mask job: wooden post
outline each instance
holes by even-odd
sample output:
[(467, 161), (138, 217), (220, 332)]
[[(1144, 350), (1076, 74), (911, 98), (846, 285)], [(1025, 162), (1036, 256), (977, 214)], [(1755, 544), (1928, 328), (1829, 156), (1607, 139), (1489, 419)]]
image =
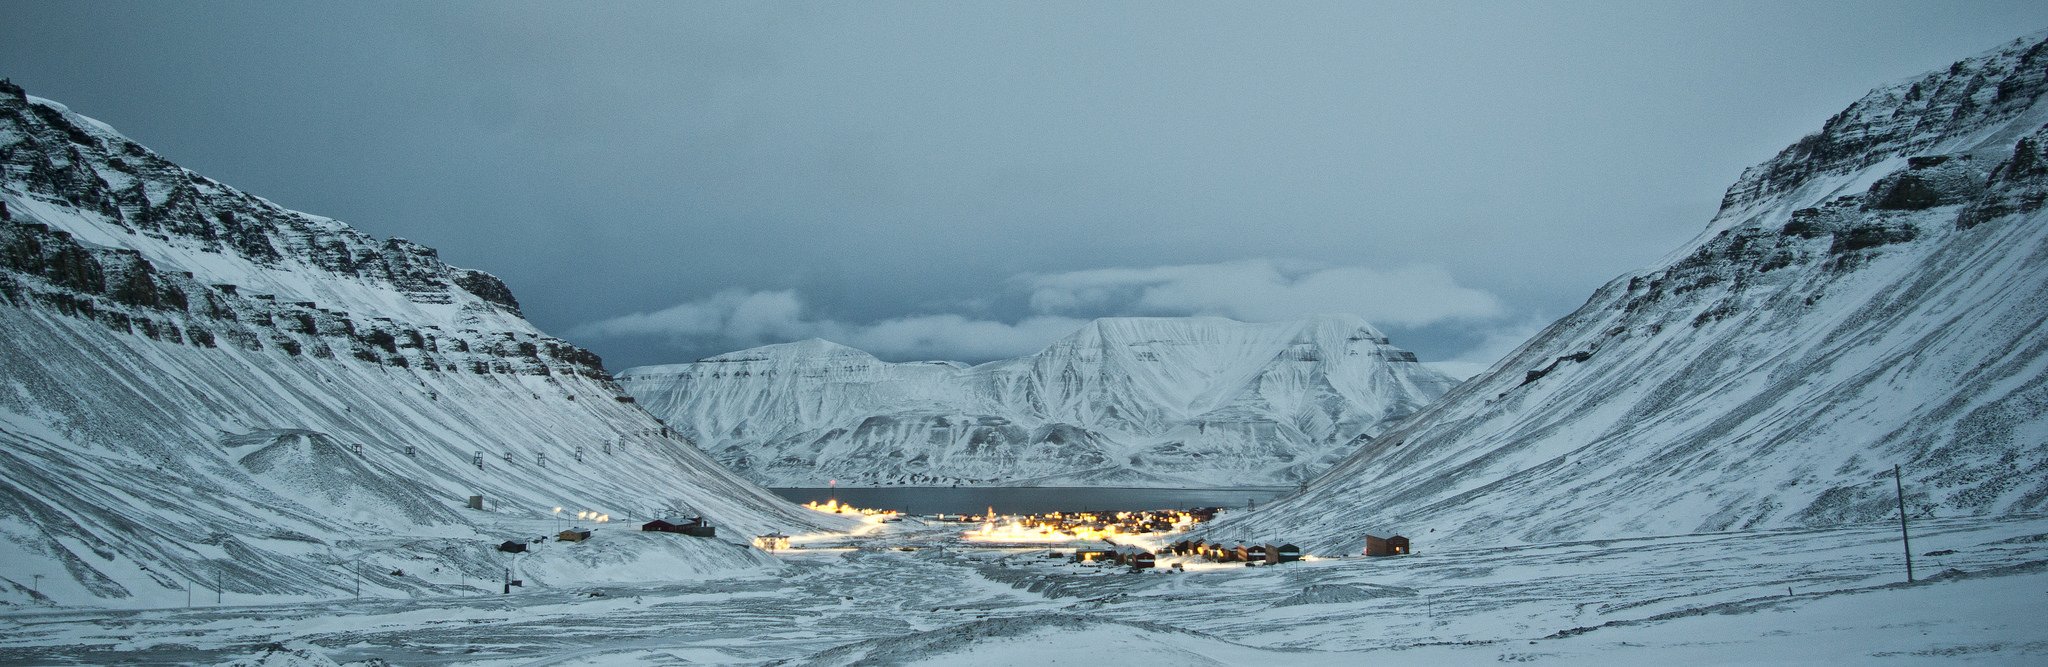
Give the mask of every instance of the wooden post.
[(1908, 584), (1914, 582), (1914, 577), (1911, 556), (1910, 540), (1908, 530), (1906, 508), (1903, 502), (1903, 492), (1900, 467), (1895, 463), (1894, 471), (1895, 488), (1900, 516), (1901, 531), (1905, 560), (1907, 579)]

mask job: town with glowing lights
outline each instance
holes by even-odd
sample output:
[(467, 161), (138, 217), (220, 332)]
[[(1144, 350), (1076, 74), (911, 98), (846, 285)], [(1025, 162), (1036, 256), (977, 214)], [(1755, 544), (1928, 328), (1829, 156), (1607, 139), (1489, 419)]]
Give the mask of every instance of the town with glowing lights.
[[(776, 533), (754, 537), (753, 545), (765, 551), (778, 552), (807, 549), (891, 548), (908, 551), (924, 548), (970, 549), (991, 554), (1036, 554), (1040, 559), (1095, 566), (1122, 566), (1134, 571), (1184, 572), (1226, 566), (1252, 567), (1315, 560), (1295, 544), (1175, 538), (1226, 512), (1222, 507), (1133, 511), (1057, 511), (1029, 514), (1000, 514), (991, 506), (979, 515), (910, 515), (898, 510), (863, 508), (832, 499), (802, 504), (813, 511), (861, 518), (862, 527), (846, 533), (821, 533), (793, 536)], [(1408, 538), (1367, 536), (1366, 556), (1388, 556), (1408, 554)]]

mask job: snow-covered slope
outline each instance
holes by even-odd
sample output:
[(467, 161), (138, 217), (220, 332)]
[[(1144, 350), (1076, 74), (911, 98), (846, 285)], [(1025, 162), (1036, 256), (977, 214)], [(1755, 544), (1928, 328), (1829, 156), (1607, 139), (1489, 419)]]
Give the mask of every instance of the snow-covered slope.
[(859, 350), (819, 340), (753, 348), (687, 364), (633, 368), (618, 375), (625, 390), (729, 466), (770, 486), (874, 485), (893, 484), (1199, 486), (1292, 485), (1319, 471), (1399, 417), (1413, 412), (1457, 383), (1420, 363), (1356, 317), (1327, 316), (1292, 322), (1248, 324), (1215, 318), (1117, 318), (1097, 320), (1035, 355), (971, 367), (943, 362), (887, 363)]
[[(686, 507), (715, 518), (742, 541), (748, 531), (800, 527), (815, 518), (732, 475), (669, 432), (621, 393), (592, 354), (535, 330), (521, 318), (511, 293), (493, 276), (442, 264), (433, 250), (401, 240), (377, 241), (337, 221), (289, 211), (178, 167), (99, 123), (0, 83), (0, 467), (0, 597), (131, 606), (183, 602), (186, 587), (224, 587), (232, 599), (320, 597), (355, 587), (351, 559), (369, 557), (371, 589), (420, 590), (434, 582), (382, 574), (390, 569), (451, 568), (474, 579), (498, 576), (497, 540), (535, 535), (557, 507), (630, 517)], [(700, 572), (758, 566), (731, 546), (700, 540), (679, 557)], [(471, 494), (486, 498), (485, 511), (465, 508)], [(379, 560), (408, 561), (404, 568), (379, 568)]]
[(2048, 46), (2036, 35), (1937, 72), (1876, 90), (1773, 159), (1742, 174), (1706, 231), (1660, 266), (1620, 277), (1491, 369), (1383, 435), (1300, 493), (1215, 530), (1297, 540), (1319, 550), (1356, 550), (1364, 532), (1403, 532), (1427, 544), (1509, 542), (1831, 524), (1879, 519), (1894, 511), (1892, 466), (1901, 464), (1911, 512), (1938, 516), (2048, 510), (2048, 217), (2048, 104)]

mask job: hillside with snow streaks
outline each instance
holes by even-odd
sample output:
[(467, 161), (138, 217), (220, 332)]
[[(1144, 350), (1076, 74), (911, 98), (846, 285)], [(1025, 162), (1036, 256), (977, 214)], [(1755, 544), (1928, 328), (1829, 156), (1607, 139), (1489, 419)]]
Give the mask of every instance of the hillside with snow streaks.
[(769, 486), (880, 485), (1002, 485), (1233, 486), (1292, 485), (1318, 472), (1395, 420), (1420, 408), (1457, 382), (1416, 362), (1414, 355), (1391, 345), (1384, 334), (1356, 317), (1326, 316), (1293, 322), (1249, 324), (1216, 318), (1113, 318), (1098, 320), (1034, 355), (970, 367), (950, 362), (887, 363), (856, 349), (820, 340), (765, 346), (678, 365), (639, 367), (619, 373), (620, 383), (646, 407), (737, 471)]
[(1895, 517), (1892, 465), (1903, 466), (1907, 503), (1915, 517), (2036, 512), (2048, 509), (2048, 251), (2048, 46), (2038, 34), (1951, 67), (1871, 92), (1804, 139), (1741, 176), (1706, 231), (1659, 266), (1618, 278), (1489, 370), (1384, 434), (1299, 493), (1213, 530), (1299, 540), (1319, 551), (1356, 551), (1365, 532), (1415, 535), (1417, 547), (1831, 525)]
[[(0, 84), (0, 469), (0, 601), (133, 606), (183, 604), (188, 586), (240, 601), (330, 597), (353, 589), (359, 566), (369, 590), (423, 592), (500, 577), (499, 540), (531, 537), (557, 506), (629, 517), (685, 508), (713, 517), (742, 540), (749, 531), (800, 528), (818, 520), (727, 472), (629, 401), (589, 352), (537, 331), (521, 317), (511, 291), (489, 274), (447, 266), (429, 248), (397, 239), (378, 241), (337, 221), (290, 211), (181, 168), (100, 123)], [(774, 565), (734, 545), (704, 539), (665, 545), (673, 576), (749, 571)], [(487, 498), (482, 512), (464, 507), (471, 494)]]

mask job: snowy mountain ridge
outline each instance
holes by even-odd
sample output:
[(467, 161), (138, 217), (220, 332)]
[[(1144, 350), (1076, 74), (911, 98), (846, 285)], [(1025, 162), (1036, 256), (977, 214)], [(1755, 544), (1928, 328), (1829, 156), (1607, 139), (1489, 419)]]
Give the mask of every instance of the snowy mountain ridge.
[(1221, 534), (1281, 535), (1324, 550), (1355, 550), (1363, 533), (1406, 532), (1423, 544), (1491, 544), (1843, 524), (1895, 515), (1891, 468), (1902, 465), (1910, 510), (1917, 515), (1998, 514), (2048, 510), (2048, 273), (2048, 104), (2048, 42), (2039, 34), (1943, 70), (1873, 91), (1781, 154), (1742, 174), (1706, 231), (1659, 266), (1618, 278), (1489, 370), (1392, 429), (1295, 495), (1215, 529)]
[(1349, 316), (1326, 316), (1291, 322), (1248, 324), (1217, 318), (1104, 318), (1032, 355), (971, 366), (948, 362), (887, 363), (854, 348), (819, 340), (766, 346), (711, 357), (694, 363), (633, 368), (619, 373), (619, 382), (645, 406), (735, 469), (769, 486), (876, 485), (889, 484), (1203, 486), (1291, 485), (1335, 461), (1337, 456), (1455, 385), (1457, 381), (1422, 365), (1365, 321)]
[[(432, 249), (398, 239), (379, 241), (334, 220), (289, 211), (179, 167), (100, 123), (0, 83), (0, 363), (0, 562), (9, 563), (0, 598), (142, 606), (183, 602), (187, 587), (224, 587), (230, 600), (330, 597), (355, 585), (345, 561), (364, 560), (374, 572), (364, 585), (388, 592), (425, 592), (495, 578), (505, 563), (491, 547), (546, 525), (556, 507), (631, 517), (684, 508), (713, 517), (739, 533), (814, 526), (819, 519), (727, 473), (625, 398), (594, 355), (531, 327), (508, 289), (490, 274), (447, 266)], [(772, 569), (773, 561), (705, 540), (665, 545), (681, 574)], [(422, 567), (447, 573), (439, 580), (381, 573)], [(549, 558), (532, 559), (537, 584), (545, 581)], [(484, 511), (464, 507), (472, 494), (485, 498)]]

